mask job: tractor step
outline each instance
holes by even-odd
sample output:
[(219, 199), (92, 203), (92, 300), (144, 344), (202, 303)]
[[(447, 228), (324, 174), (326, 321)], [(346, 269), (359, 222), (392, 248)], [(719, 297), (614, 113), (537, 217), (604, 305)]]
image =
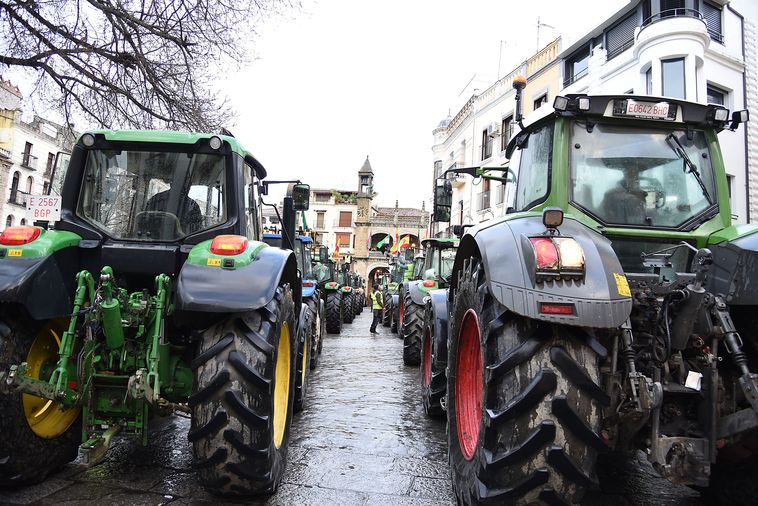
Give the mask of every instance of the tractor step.
[(94, 466), (103, 460), (107, 453), (112, 437), (118, 434), (121, 430), (121, 425), (114, 425), (101, 434), (91, 438), (80, 445), (80, 454), (82, 458), (82, 462), (88, 467)]

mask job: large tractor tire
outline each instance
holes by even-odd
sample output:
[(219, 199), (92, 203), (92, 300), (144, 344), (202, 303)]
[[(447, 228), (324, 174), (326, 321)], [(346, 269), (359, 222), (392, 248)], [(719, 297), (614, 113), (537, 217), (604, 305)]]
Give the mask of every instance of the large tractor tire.
[(354, 309), (353, 304), (354, 296), (352, 292), (342, 293), (343, 305), (343, 322), (349, 324), (353, 322), (354, 316)]
[(431, 304), (427, 304), (426, 313), (424, 320), (424, 329), (422, 337), (422, 348), (420, 369), (421, 373), (421, 393), (423, 409), (427, 416), (431, 418), (444, 418), (445, 412), (442, 407), (441, 400), (445, 397), (447, 386), (447, 380), (445, 367), (434, 367), (433, 344), (435, 336), (434, 331), (434, 315)]
[(311, 370), (315, 369), (318, 365), (318, 361), (321, 351), (324, 327), (323, 320), (323, 315), (321, 312), (321, 308), (320, 299), (315, 297), (311, 297), (305, 300), (309, 310), (311, 325), (311, 337), (310, 360), (309, 366)]
[(399, 304), (401, 328), (402, 336), (404, 340), (403, 359), (404, 364), (410, 366), (418, 366), (421, 361), (421, 343), (423, 335), (424, 321), (424, 308), (414, 303), (409, 292), (405, 291)]
[(382, 325), (389, 328), (391, 320), (391, 312), (392, 308), (391, 297), (387, 289), (382, 292), (383, 302), (384, 302), (382, 314)]
[(263, 308), (243, 314), (235, 314), (206, 330), (192, 365), (196, 375), (195, 390), (188, 402), (192, 410), (192, 419), (188, 439), (192, 442), (196, 468), (201, 482), (212, 493), (224, 495), (247, 495), (270, 494), (276, 491), (284, 472), (293, 410), (297, 350), (296, 321), (291, 290), (288, 285), (278, 288), (274, 298)]
[[(0, 394), (0, 488), (14, 487), (41, 482), (51, 473), (77, 457), (81, 436), (81, 416), (79, 407), (61, 411), (59, 403), (26, 394), (17, 393), (8, 395)], [(47, 380), (58, 359), (59, 343), (68, 322), (59, 320), (43, 322), (37, 322), (21, 315), (22, 309), (5, 307), (0, 320), (0, 370), (7, 371), (11, 365), (28, 362), (30, 377)]]
[(340, 334), (342, 323), (341, 293), (335, 290), (336, 291), (328, 291), (326, 297), (326, 332), (332, 334)]
[(308, 393), (308, 388), (310, 365), (310, 357), (312, 337), (312, 331), (310, 317), (309, 313), (304, 325), (304, 329), (300, 329), (300, 338), (298, 338), (295, 380), (294, 405), (294, 412), (301, 412), (304, 408)]
[(505, 310), (490, 294), (479, 259), (472, 257), (465, 261), (454, 300), (453, 323), (448, 358), (448, 396), (447, 409), (449, 454), (454, 490), (459, 504), (477, 504), (491, 502), (524, 505), (536, 503), (569, 504), (579, 502), (586, 488), (596, 484), (595, 467), (596, 455), (607, 446), (599, 434), (601, 406), (609, 405), (609, 398), (599, 384), (599, 357), (592, 349), (604, 350), (590, 334), (579, 329), (541, 323), (517, 316)]
[(740, 445), (739, 449), (742, 453), (738, 454), (740, 458), (723, 459), (720, 454), (716, 463), (712, 465), (709, 486), (700, 490), (704, 504), (716, 506), (746, 506), (755, 504), (758, 493), (758, 457), (756, 457), (755, 440), (749, 439), (749, 445)]

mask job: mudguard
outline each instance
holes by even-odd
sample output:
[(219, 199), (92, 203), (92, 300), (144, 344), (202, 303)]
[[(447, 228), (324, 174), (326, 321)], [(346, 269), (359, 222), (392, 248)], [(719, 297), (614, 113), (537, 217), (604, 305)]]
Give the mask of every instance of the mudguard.
[[(252, 242), (247, 251), (238, 256), (243, 257), (246, 262), (241, 262), (239, 267), (231, 269), (222, 267), (225, 258), (221, 258), (222, 263), (217, 265), (213, 256), (204, 255), (207, 241), (194, 247), (187, 262), (183, 265), (178, 277), (176, 287), (176, 309), (180, 311), (195, 312), (214, 312), (218, 313), (243, 312), (259, 309), (268, 303), (274, 296), (277, 288), (284, 279), (290, 282), (295, 303), (300, 305), (302, 286), (298, 279), (296, 260), (293, 252)], [(203, 263), (196, 259), (207, 259)], [(200, 252), (192, 256), (196, 249)]]
[(447, 360), (448, 320), (448, 289), (438, 289), (429, 292), (428, 296), (429, 312), (430, 321), (424, 323), (433, 326), (434, 341), (432, 343), (432, 354), (433, 366), (436, 368), (446, 368)]
[[(314, 294), (317, 287), (317, 284), (315, 280), (304, 280), (304, 283), (302, 289), (302, 297), (304, 298), (313, 297)], [(306, 286), (305, 281), (312, 283), (309, 287), (307, 284)]]
[(30, 243), (16, 246), (0, 246), (0, 302), (17, 303), (25, 307), (31, 317), (37, 320), (69, 316), (73, 305), (73, 296), (76, 285), (75, 278), (79, 268), (78, 247), (81, 237), (70, 232), (60, 231), (47, 231), (42, 228), (39, 237)]
[[(461, 272), (464, 259), (477, 254), (481, 257), (490, 291), (497, 300), (510, 311), (529, 318), (577, 326), (597, 328), (616, 328), (626, 321), (632, 309), (632, 300), (624, 272), (609, 240), (574, 219), (567, 216), (558, 230), (561, 236), (574, 238), (584, 250), (585, 272), (582, 279), (563, 279), (540, 282), (535, 281), (536, 265), (535, 255), (528, 238), (547, 234), (540, 214), (535, 213), (524, 216), (508, 216), (482, 224), (469, 230), (462, 240), (455, 261), (454, 272)], [(543, 314), (538, 310), (543, 302), (558, 304), (573, 304), (575, 309), (573, 315)], [(457, 274), (452, 279), (451, 294), (456, 287), (458, 280)]]
[(415, 304), (423, 306), (425, 304), (424, 300), (428, 293), (425, 293), (419, 289), (421, 281), (410, 281), (407, 286), (407, 291), (410, 295), (413, 302)]
[(758, 233), (753, 232), (748, 235), (709, 246), (713, 256), (713, 262), (708, 275), (708, 291), (723, 295), (727, 304), (731, 306), (748, 305), (758, 305)]

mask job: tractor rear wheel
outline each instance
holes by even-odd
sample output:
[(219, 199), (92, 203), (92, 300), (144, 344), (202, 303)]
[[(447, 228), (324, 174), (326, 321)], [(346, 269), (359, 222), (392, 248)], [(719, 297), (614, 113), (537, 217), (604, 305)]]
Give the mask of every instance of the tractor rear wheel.
[(342, 300), (341, 293), (335, 290), (327, 291), (326, 300), (326, 332), (332, 334), (340, 334), (342, 323), (341, 298)]
[(477, 504), (497, 501), (521, 505), (537, 503), (562, 504), (579, 502), (586, 488), (596, 484), (595, 465), (597, 453), (605, 449), (605, 443), (599, 434), (601, 406), (609, 405), (609, 398), (599, 383), (599, 356), (592, 349), (604, 349), (595, 341), (592, 348), (586, 344), (595, 338), (581, 330), (538, 322), (517, 316), (505, 310), (490, 294), (479, 259), (472, 257), (465, 261), (455, 296), (452, 335), (448, 357), (448, 443), (454, 490), (459, 504)]
[(389, 327), (391, 320), (391, 307), (392, 309), (391, 297), (387, 289), (382, 292), (383, 303), (382, 322), (383, 327)]
[(403, 360), (405, 365), (414, 366), (418, 366), (421, 361), (421, 343), (423, 332), (424, 323), (423, 314), (424, 308), (414, 303), (409, 290), (404, 292), (404, 298), (399, 303), (401, 330), (404, 341)]
[[(77, 457), (78, 447), (81, 442), (81, 411), (78, 407), (61, 411), (59, 403), (27, 394), (16, 393), (8, 395), (0, 394), (0, 487), (14, 487), (43, 481), (49, 474)], [(60, 341), (68, 322), (61, 320), (38, 322), (20, 315), (22, 310), (17, 308), (4, 308), (0, 329), (0, 370), (7, 371), (11, 365), (27, 362), (29, 376), (39, 379), (48, 379), (57, 362)]]
[(421, 367), (421, 390), (422, 404), (426, 415), (432, 418), (442, 418), (446, 415), (442, 408), (441, 401), (445, 396), (447, 385), (446, 371), (444, 367), (439, 368), (434, 366), (433, 344), (435, 336), (434, 331), (434, 315), (431, 308), (431, 304), (427, 304), (422, 340)]
[(300, 330), (301, 335), (299, 339), (298, 338), (295, 380), (294, 405), (294, 411), (299, 412), (304, 409), (308, 391), (310, 364), (310, 357), (312, 337), (312, 331), (310, 319), (310, 314), (308, 313), (304, 328)]
[(311, 325), (311, 333), (310, 362), (309, 366), (311, 370), (315, 369), (317, 366), (321, 348), (321, 342), (323, 338), (323, 330), (324, 326), (323, 321), (323, 316), (320, 310), (320, 299), (315, 297), (311, 297), (305, 300), (309, 310)]
[(354, 298), (352, 292), (342, 293), (343, 299), (343, 322), (348, 324), (353, 322), (354, 317), (354, 311), (353, 302)]
[[(395, 307), (394, 296), (391, 296), (393, 301), (390, 307), (390, 329), (393, 334), (398, 334), (398, 320), (399, 312), (397, 307)], [(403, 337), (400, 334), (399, 337)]]
[(211, 492), (223, 495), (249, 495), (274, 493), (280, 483), (285, 467), (293, 407), (297, 349), (294, 305), (290, 287), (286, 285), (277, 289), (275, 296), (268, 304), (259, 310), (233, 315), (205, 331), (192, 367), (196, 373), (195, 390), (188, 403), (192, 410), (192, 419), (188, 439), (192, 442), (196, 468), (201, 482)]

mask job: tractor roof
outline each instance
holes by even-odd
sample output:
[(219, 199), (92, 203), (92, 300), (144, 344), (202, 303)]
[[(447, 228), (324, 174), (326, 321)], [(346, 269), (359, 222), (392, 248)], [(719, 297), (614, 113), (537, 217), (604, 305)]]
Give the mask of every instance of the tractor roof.
[(224, 135), (208, 133), (197, 133), (159, 130), (92, 130), (83, 133), (89, 133), (95, 135), (103, 135), (107, 141), (136, 142), (147, 142), (181, 144), (194, 144), (201, 139), (207, 139), (215, 136), (228, 143), (233, 151), (244, 157), (248, 155), (252, 156), (252, 153), (245, 149), (236, 138), (228, 135)]
[(421, 241), (422, 245), (427, 247), (432, 245), (444, 248), (448, 248), (457, 247), (459, 240), (454, 238), (426, 238)]

